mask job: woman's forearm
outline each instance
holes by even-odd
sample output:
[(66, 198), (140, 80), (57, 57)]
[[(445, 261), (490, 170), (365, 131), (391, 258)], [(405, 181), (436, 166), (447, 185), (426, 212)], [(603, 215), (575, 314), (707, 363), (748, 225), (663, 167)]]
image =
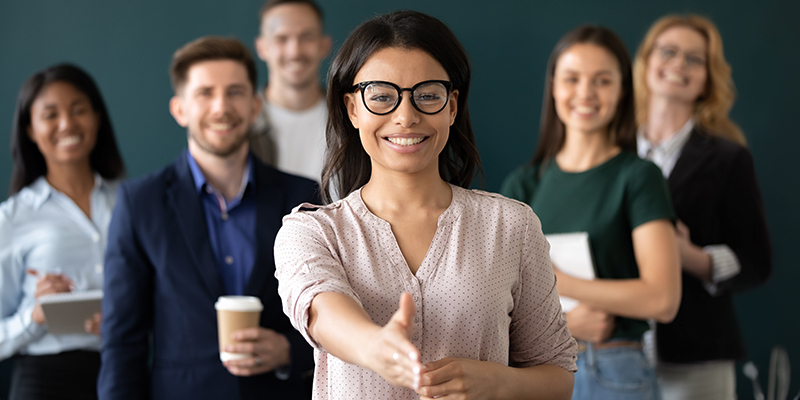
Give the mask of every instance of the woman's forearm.
[(367, 367), (359, 350), (363, 348), (360, 344), (366, 343), (371, 335), (380, 330), (379, 326), (372, 321), (364, 310), (357, 302), (347, 295), (333, 292), (325, 292), (316, 296), (312, 302), (309, 312), (309, 335), (329, 353), (346, 362), (364, 367)]
[(675, 296), (663, 287), (658, 287), (638, 279), (615, 280), (609, 279), (585, 280), (568, 277), (559, 277), (558, 289), (560, 294), (574, 298), (587, 305), (601, 309), (611, 314), (637, 319), (655, 319), (662, 323), (674, 318), (674, 314), (677, 310), (678, 296), (676, 301)]
[(681, 274), (679, 257), (674, 230), (670, 222), (666, 220), (656, 220), (644, 224), (634, 229), (632, 235), (635, 257), (640, 277), (631, 279), (608, 279), (584, 280), (558, 273), (558, 291), (562, 295), (574, 298), (589, 305), (613, 314), (636, 319), (655, 319), (660, 322), (669, 322), (674, 318), (680, 304), (681, 288)]
[(575, 374), (555, 365), (540, 365), (535, 367), (521, 368), (503, 367), (508, 370), (502, 375), (500, 386), (501, 390), (498, 399), (546, 399), (550, 400), (561, 399), (570, 399), (572, 395)]
[(574, 378), (573, 373), (554, 365), (541, 365), (524, 368), (517, 368), (492, 362), (448, 357), (443, 359), (427, 363), (425, 372), (422, 377), (421, 387), (417, 391), (421, 400), (428, 400), (442, 397), (490, 399), (561, 399), (565, 400), (571, 398)]
[(411, 388), (418, 388), (423, 368), (419, 351), (409, 339), (413, 330), (412, 322), (415, 306), (410, 294), (404, 293), (401, 297), (398, 309), (386, 325), (381, 327), (374, 323), (366, 312), (354, 299), (340, 293), (326, 292), (317, 295), (312, 302), (309, 318), (309, 333), (328, 353), (344, 361), (376, 372), (393, 385)]

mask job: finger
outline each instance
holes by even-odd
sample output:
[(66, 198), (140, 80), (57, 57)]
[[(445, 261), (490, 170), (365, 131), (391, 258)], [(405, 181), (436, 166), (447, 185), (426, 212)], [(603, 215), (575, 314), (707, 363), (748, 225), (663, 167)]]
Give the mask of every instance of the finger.
[(388, 377), (392, 377), (391, 380), (394, 384), (415, 389), (418, 388), (423, 368), (419, 361), (413, 360), (399, 347), (386, 346), (386, 350), (383, 354), (385, 369)]
[(68, 292), (71, 290), (71, 284), (67, 282), (60, 279), (56, 279), (45, 277), (40, 280), (37, 284), (37, 292), (41, 292), (43, 294), (66, 292)]
[(227, 368), (230, 373), (237, 376), (246, 377), (253, 375), (254, 373), (252, 369), (238, 366), (229, 366)]
[(34, 296), (40, 296), (50, 294), (58, 293), (58, 289), (52, 282), (45, 280), (37, 284), (37, 288)]
[(415, 312), (415, 305), (411, 295), (404, 292), (401, 296), (398, 309), (392, 317), (390, 322), (394, 322), (399, 324), (407, 330), (410, 330), (412, 323), (412, 319)]
[[(257, 351), (256, 346), (254, 342), (241, 342), (239, 343), (229, 344), (224, 347), (223, 351), (231, 353), (256, 353)], [(261, 351), (266, 350), (265, 348)]]
[[(415, 390), (420, 396), (420, 399), (428, 398), (431, 399), (446, 399), (455, 398), (460, 399), (464, 398), (465, 393), (464, 392), (463, 384), (459, 385), (457, 380), (449, 380), (438, 385), (422, 386)], [(452, 394), (456, 397), (451, 397)]]
[[(255, 357), (249, 357), (243, 359), (233, 360), (229, 360), (223, 363), (227, 367), (247, 368), (252, 369), (259, 367), (258, 363)], [(262, 365), (264, 363), (262, 360)]]
[(263, 328), (255, 327), (257, 328), (248, 328), (236, 331), (231, 334), (231, 338), (236, 341), (252, 341), (263, 340), (264, 337), (269, 334), (270, 330)]
[(437, 370), (451, 363), (454, 359), (450, 357), (446, 357), (441, 359), (434, 361), (429, 362), (424, 365), (427, 372), (428, 371), (432, 371)]
[(422, 387), (440, 385), (453, 379), (454, 377), (454, 370), (451, 366), (453, 359), (450, 358), (434, 361), (425, 365), (426, 370), (422, 375), (420, 383)]
[(396, 352), (402, 356), (401, 359), (406, 359), (411, 361), (418, 365), (422, 366), (419, 362), (420, 358), (419, 350), (415, 346), (409, 339), (405, 331), (398, 327), (396, 328), (389, 326), (387, 329), (387, 341), (389, 345), (387, 347), (388, 351), (384, 354), (391, 355)]

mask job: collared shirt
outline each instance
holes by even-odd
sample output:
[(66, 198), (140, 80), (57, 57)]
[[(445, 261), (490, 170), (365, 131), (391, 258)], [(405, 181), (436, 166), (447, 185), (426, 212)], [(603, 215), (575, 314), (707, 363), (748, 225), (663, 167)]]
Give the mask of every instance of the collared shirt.
[(287, 217), (275, 240), (276, 275), (284, 310), (299, 331), (315, 348), (314, 399), (384, 398), (389, 399), (419, 399), (413, 390), (392, 385), (376, 373), (343, 361), (328, 353), (310, 337), (307, 322), (311, 300), (321, 292), (336, 292), (352, 297), (378, 325), (385, 325), (394, 313), (402, 293), (409, 292), (415, 304), (410, 340), (420, 352), (422, 364), (450, 356), (486, 361), (518, 367), (548, 364), (575, 371), (577, 347), (562, 315), (546, 241), (537, 218), (528, 206), (495, 194), (452, 186), (452, 203), (438, 218), (438, 227), (425, 258), (416, 273), (411, 272), (398, 246), (389, 223), (370, 212), (362, 200), (360, 188), (344, 199), (311, 212), (299, 211), (303, 204)]
[(694, 119), (690, 118), (682, 128), (674, 134), (658, 143), (652, 143), (646, 138), (643, 127), (640, 127), (637, 133), (637, 141), (638, 153), (640, 157), (651, 161), (661, 168), (663, 174), (665, 179), (669, 177), (678, 159), (685, 144), (688, 140), (695, 123)]
[(256, 207), (254, 173), (252, 169), (252, 159), (248, 157), (239, 191), (233, 199), (228, 200), (217, 190), (206, 179), (192, 155), (188, 153), (188, 160), (197, 192), (201, 198), (213, 253), (226, 290), (227, 295), (242, 295), (247, 284), (255, 262), (256, 243)]
[(16, 353), (30, 355), (56, 354), (65, 351), (80, 349), (87, 350), (99, 350), (101, 342), (99, 336), (88, 334), (52, 335), (47, 332), (46, 325), (40, 325), (32, 321), (32, 312), (36, 302), (34, 295), (38, 278), (25, 271), (31, 269), (42, 275), (48, 273), (61, 273), (72, 279), (78, 291), (103, 289), (103, 262), (109, 225), (116, 198), (117, 182), (106, 182), (96, 173), (90, 199), (91, 219), (66, 195), (56, 190), (42, 176), (0, 205), (0, 323), (0, 359), (8, 358)]
[[(679, 131), (658, 143), (654, 144), (647, 140), (642, 126), (637, 133), (638, 156), (653, 162), (661, 169), (665, 179), (668, 179), (695, 125), (695, 120), (691, 118)], [(703, 283), (707, 291), (713, 295), (717, 292), (717, 283), (737, 275), (741, 270), (741, 265), (736, 255), (730, 247), (724, 244), (703, 246), (703, 251), (710, 255), (712, 262), (712, 283)]]

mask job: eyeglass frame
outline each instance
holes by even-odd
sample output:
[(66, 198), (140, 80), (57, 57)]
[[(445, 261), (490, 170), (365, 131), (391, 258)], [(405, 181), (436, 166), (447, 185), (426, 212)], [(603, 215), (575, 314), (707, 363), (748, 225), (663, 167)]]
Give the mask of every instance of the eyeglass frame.
[[(657, 45), (652, 49), (657, 52), (659, 56), (662, 61), (666, 62), (682, 54), (683, 62), (688, 68), (693, 68), (701, 66), (708, 66), (708, 61), (707, 57), (700, 57), (693, 54), (689, 54), (684, 50), (679, 47), (671, 45)], [(667, 57), (666, 58), (664, 54), (664, 50), (671, 50), (676, 51), (674, 55)], [(703, 61), (696, 64), (694, 62), (690, 62), (688, 58), (697, 58)]]
[[(381, 116), (390, 114), (398, 108), (403, 98), (402, 93), (406, 91), (410, 91), (410, 99), (411, 103), (416, 110), (427, 115), (434, 115), (440, 113), (447, 105), (453, 90), (453, 84), (451, 81), (439, 80), (428, 80), (417, 83), (410, 88), (402, 88), (392, 82), (384, 81), (374, 80), (372, 81), (365, 81), (354, 85), (350, 88), (349, 93), (353, 93), (357, 90), (361, 91), (362, 102), (367, 110), (372, 114)], [(388, 111), (384, 113), (377, 113), (370, 109), (366, 102), (364, 93), (364, 89), (371, 84), (386, 84), (395, 88), (398, 94), (397, 100), (392, 108)], [(432, 83), (440, 83), (446, 88), (446, 96), (445, 101), (441, 108), (434, 112), (428, 112), (421, 110), (414, 100), (414, 91), (420, 86)]]

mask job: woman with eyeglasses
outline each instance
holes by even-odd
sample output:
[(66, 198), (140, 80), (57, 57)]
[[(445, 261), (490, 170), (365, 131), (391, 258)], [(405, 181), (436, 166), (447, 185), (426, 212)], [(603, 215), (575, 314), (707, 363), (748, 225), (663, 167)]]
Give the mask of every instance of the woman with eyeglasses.
[(751, 155), (747, 149), (744, 136), (728, 115), (736, 96), (730, 69), (724, 57), (720, 35), (711, 20), (695, 15), (668, 15), (656, 21), (648, 32), (639, 48), (634, 69), (637, 109), (639, 155), (656, 163), (667, 179), (678, 220), (676, 229), (683, 275), (683, 301), (673, 323), (656, 325), (657, 371), (665, 399), (730, 399), (736, 396), (735, 360), (745, 357), (744, 345), (735, 317), (732, 294), (765, 283), (771, 271), (771, 248), (764, 210)]
[(116, 198), (116, 188), (124, 173), (124, 166), (117, 147), (111, 122), (100, 92), (92, 78), (80, 68), (67, 64), (60, 64), (36, 73), (23, 83), (18, 95), (11, 137), (13, 168), (9, 198), (0, 205), (0, 359), (15, 357), (9, 399), (18, 400), (96, 398), (96, 382), (100, 364), (99, 313), (85, 322), (85, 333), (57, 334), (48, 332), (47, 317), (37, 299), (46, 294), (103, 289), (103, 260), (109, 223)]
[(403, 11), (376, 17), (355, 28), (331, 64), (328, 80), (328, 149), (323, 185), (328, 200), (334, 187), (343, 200), (321, 207), (304, 204), (286, 218), (274, 244), (280, 293), (291, 321), (315, 348), (314, 399), (380, 398), (385, 399), (475, 398), (484, 399), (540, 398), (567, 399), (571, 394), (577, 347), (562, 316), (546, 245), (538, 220), (528, 206), (494, 194), (466, 189), (480, 165), (467, 110), (471, 68), (461, 44), (443, 23), (419, 12)]
[(573, 399), (659, 399), (655, 375), (642, 350), (641, 337), (648, 328), (648, 318), (668, 323), (676, 315), (680, 293), (680, 273), (668, 191), (657, 167), (637, 157), (630, 58), (623, 43), (613, 32), (604, 27), (584, 26), (567, 33), (557, 44), (549, 57), (538, 146), (530, 164), (519, 168), (506, 178), (501, 193), (531, 205), (539, 217), (545, 234), (587, 232), (594, 265), (596, 280), (580, 279), (556, 270), (559, 294), (577, 300), (579, 304), (566, 312), (568, 327), (579, 342), (578, 364)]

